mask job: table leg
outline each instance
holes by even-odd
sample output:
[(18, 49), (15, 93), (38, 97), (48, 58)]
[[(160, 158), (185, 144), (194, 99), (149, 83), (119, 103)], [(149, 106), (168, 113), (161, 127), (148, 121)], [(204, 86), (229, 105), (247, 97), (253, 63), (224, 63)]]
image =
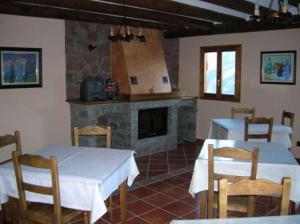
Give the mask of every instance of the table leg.
[(8, 206), (8, 216), (10, 220), (11, 223), (13, 224), (17, 224), (19, 220), (19, 211), (20, 213), (19, 206), (19, 200), (15, 198), (11, 197), (9, 197)]
[(120, 220), (122, 224), (126, 219), (127, 210), (126, 199), (126, 181), (125, 181), (119, 186), (120, 194)]
[(8, 213), (7, 215), (7, 203), (3, 204), (1, 206), (2, 211), (1, 209), (0, 213), (0, 223), (6, 224), (7, 222), (6, 223)]
[(207, 191), (201, 191), (199, 194), (200, 210), (200, 219), (206, 219), (207, 205)]

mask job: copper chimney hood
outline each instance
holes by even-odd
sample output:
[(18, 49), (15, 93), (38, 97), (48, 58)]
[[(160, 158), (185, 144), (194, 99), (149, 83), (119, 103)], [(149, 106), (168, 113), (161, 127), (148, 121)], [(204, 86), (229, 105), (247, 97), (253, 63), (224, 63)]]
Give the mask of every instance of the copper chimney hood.
[[(117, 41), (119, 42), (111, 42), (112, 50), (112, 79), (118, 82), (119, 88), (121, 94), (128, 95), (132, 98), (136, 96), (141, 96), (147, 98), (150, 96), (154, 97), (171, 95), (172, 91), (168, 73), (158, 30), (144, 29), (143, 32), (146, 38), (146, 42), (142, 42), (137, 40), (133, 40), (129, 42)], [(133, 32), (138, 32), (138, 28), (132, 28)]]

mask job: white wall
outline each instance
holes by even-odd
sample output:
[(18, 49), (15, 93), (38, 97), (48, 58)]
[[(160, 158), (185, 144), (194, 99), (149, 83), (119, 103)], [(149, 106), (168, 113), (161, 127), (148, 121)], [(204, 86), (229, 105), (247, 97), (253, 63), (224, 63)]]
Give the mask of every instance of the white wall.
[[(4, 89), (0, 89), (0, 135), (12, 133), (16, 130), (21, 130), (21, 139), (23, 147), (23, 151), (29, 153), (52, 144), (71, 144), (70, 131), (70, 120), (69, 105), (65, 102), (66, 96), (65, 71), (65, 22), (61, 20), (48, 19), (17, 16), (0, 14), (0, 47), (19, 47), (42, 48), (43, 84), (43, 88)], [(6, 159), (12, 152), (8, 149), (0, 153), (0, 161)]]
[[(184, 38), (180, 39), (179, 74), (179, 85), (180, 89), (185, 91), (187, 95), (199, 96), (199, 76), (200, 46), (207, 46), (237, 44), (242, 44), (242, 64), (241, 103), (201, 100), (198, 101), (197, 132), (197, 138), (207, 139), (211, 118), (229, 117), (231, 106), (255, 106), (257, 116), (273, 116), (276, 122), (280, 122), (281, 114), (283, 109), (290, 111), (295, 113), (295, 123), (293, 135), (293, 145), (295, 145), (297, 140), (300, 140), (300, 106), (299, 102), (300, 94), (300, 29), (295, 29), (291, 30), (256, 32), (237, 34), (231, 34)], [(260, 51), (279, 51), (281, 50), (297, 50), (296, 85), (286, 85), (260, 84)], [(300, 147), (294, 147), (293, 151), (296, 156), (300, 158)]]

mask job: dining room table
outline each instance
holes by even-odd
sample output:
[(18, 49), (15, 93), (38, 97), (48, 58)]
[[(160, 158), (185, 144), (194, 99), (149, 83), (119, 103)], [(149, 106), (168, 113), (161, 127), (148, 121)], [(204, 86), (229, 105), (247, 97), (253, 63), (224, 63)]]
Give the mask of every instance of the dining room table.
[[(291, 177), (291, 190), (290, 199), (299, 205), (300, 201), (300, 166), (290, 151), (283, 144), (279, 143), (255, 142), (250, 142), (231, 140), (206, 139), (198, 156), (195, 162), (193, 173), (189, 188), (189, 192), (194, 198), (198, 192), (199, 193), (200, 203), (200, 218), (206, 218), (206, 204), (208, 185), (208, 145), (212, 144), (214, 148), (230, 147), (237, 148), (242, 148), (251, 151), (258, 147), (259, 151), (257, 173), (257, 179), (267, 179), (281, 184), (282, 177)], [(248, 176), (251, 171), (251, 161), (242, 161), (234, 159), (217, 157), (214, 162), (215, 172), (220, 173), (241, 176)], [(219, 189), (216, 181), (215, 186), (215, 190)]]
[[(245, 120), (243, 119), (219, 118), (221, 119), (212, 119), (209, 132), (208, 139), (220, 139), (239, 140), (244, 141)], [(271, 142), (284, 144), (289, 149), (292, 145), (290, 137), (292, 133), (292, 128), (278, 123), (273, 124), (271, 139)], [(268, 129), (268, 125), (264, 124), (250, 124), (249, 127), (249, 133), (267, 133)], [(251, 139), (248, 141), (264, 141), (266, 140), (260, 139)]]
[(205, 219), (199, 220), (201, 219), (187, 220), (173, 220), (169, 223), (172, 224), (299, 224), (300, 222), (300, 215), (291, 215), (287, 216), (277, 216), (257, 217), (236, 218), (218, 219)]
[[(120, 219), (122, 223), (126, 218), (126, 185), (131, 186), (135, 178), (139, 173), (135, 160), (133, 150), (113, 149), (85, 147), (59, 146), (51, 146), (32, 153), (38, 155), (48, 158), (51, 156), (56, 156), (58, 164), (59, 182), (61, 202), (62, 207), (86, 211), (90, 211), (90, 224), (94, 223), (107, 212), (105, 201), (112, 193), (118, 189), (120, 190)], [(8, 162), (0, 166), (0, 204), (6, 203), (10, 197), (14, 198), (18, 198), (18, 193), (15, 175), (12, 162)], [(51, 186), (51, 173), (41, 169), (36, 169), (29, 167), (24, 167), (23, 173), (24, 181), (29, 183), (47, 186)], [(26, 197), (28, 201), (53, 204), (53, 198), (47, 195), (43, 195), (27, 192)]]

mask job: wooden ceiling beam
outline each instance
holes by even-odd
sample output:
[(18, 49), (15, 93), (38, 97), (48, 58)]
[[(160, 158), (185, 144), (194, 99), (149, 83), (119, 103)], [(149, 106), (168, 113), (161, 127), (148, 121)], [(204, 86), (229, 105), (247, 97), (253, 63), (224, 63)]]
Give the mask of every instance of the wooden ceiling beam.
[(293, 6), (298, 8), (298, 4), (300, 3), (300, 0), (289, 0), (288, 3)]
[(103, 1), (114, 3), (130, 6), (149, 9), (157, 11), (191, 17), (224, 23), (231, 22), (240, 22), (244, 20), (244, 19), (237, 17), (225, 14), (202, 8), (196, 7), (173, 1), (167, 0), (142, 0), (144, 1), (138, 0), (105, 0)]
[(95, 13), (99, 13), (122, 17), (126, 16), (132, 18), (139, 20), (148, 20), (173, 25), (185, 27), (189, 27), (198, 28), (206, 30), (211, 29), (213, 25), (213, 23), (201, 20), (185, 17), (174, 15), (169, 15), (162, 13), (154, 11), (134, 8), (130, 7), (121, 7), (118, 5), (107, 3), (91, 1), (73, 0), (51, 0), (53, 1), (45, 0), (9, 0), (9, 2), (17, 2), (42, 5), (48, 6), (59, 7), (76, 10), (81, 10)]
[[(255, 4), (244, 0), (235, 1), (221, 0), (200, 0), (202, 1), (217, 5), (223, 7), (238, 11), (252, 15), (254, 14), (254, 12)], [(269, 8), (262, 6), (260, 6), (260, 13), (264, 15), (268, 14), (270, 12)], [(270, 11), (272, 12), (273, 10)]]
[(167, 39), (177, 38), (188, 37), (196, 36), (213, 35), (220, 34), (239, 33), (250, 32), (263, 31), (272, 30), (287, 29), (291, 29), (300, 28), (300, 22), (298, 23), (287, 25), (282, 24), (280, 25), (265, 24), (261, 24), (250, 22), (246, 22), (243, 24), (238, 25), (234, 24), (226, 24), (224, 25), (220, 24), (214, 25), (214, 27), (212, 31), (206, 31), (195, 29), (185, 29), (169, 31), (164, 32), (163, 36)]
[[(55, 8), (47, 6), (29, 5), (25, 4), (9, 3), (0, 3), (0, 13), (18, 15), (39, 17), (60, 19), (81, 21), (98, 23), (118, 25), (123, 23), (123, 18), (116, 17), (112, 16), (86, 12), (82, 11), (68, 10), (59, 8)], [(171, 26), (167, 24), (146, 21), (142, 21), (131, 19), (126, 19), (126, 23), (130, 26), (149, 28), (158, 29), (169, 29), (176, 28), (176, 26)]]

